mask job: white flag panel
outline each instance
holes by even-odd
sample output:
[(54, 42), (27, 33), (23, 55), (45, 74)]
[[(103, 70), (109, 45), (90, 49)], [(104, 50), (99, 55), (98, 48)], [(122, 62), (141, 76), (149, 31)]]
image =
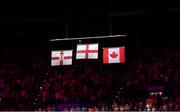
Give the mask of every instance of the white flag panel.
[(71, 65), (72, 63), (72, 50), (61, 50), (57, 51), (52, 51), (51, 60), (51, 66), (66, 65)]
[(77, 47), (76, 55), (76, 59), (98, 59), (98, 43), (94, 44), (78, 44)]

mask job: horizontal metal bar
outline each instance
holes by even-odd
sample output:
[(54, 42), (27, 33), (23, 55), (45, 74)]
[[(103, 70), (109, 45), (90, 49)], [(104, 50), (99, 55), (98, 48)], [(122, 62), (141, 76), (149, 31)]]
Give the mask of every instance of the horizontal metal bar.
[(69, 38), (55, 39), (51, 39), (48, 41), (54, 42), (52, 41), (57, 41), (70, 40), (77, 40), (90, 39), (102, 38), (106, 38), (119, 37), (126, 37), (128, 35), (111, 35), (109, 36), (102, 36), (88, 37), (74, 38)]

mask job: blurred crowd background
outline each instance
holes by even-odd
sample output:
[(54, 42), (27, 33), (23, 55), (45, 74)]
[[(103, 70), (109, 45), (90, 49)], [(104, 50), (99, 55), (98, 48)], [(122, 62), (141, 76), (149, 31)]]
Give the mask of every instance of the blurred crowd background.
[[(95, 111), (102, 111), (109, 110), (122, 111), (137, 110), (135, 111), (154, 110), (165, 111), (180, 110), (180, 87), (178, 86), (180, 83), (180, 50), (172, 48), (145, 48), (138, 52), (136, 57), (132, 60), (131, 64), (113, 64), (107, 65), (99, 64), (97, 60), (91, 61), (80, 61), (74, 65), (59, 67), (51, 67), (47, 66), (46, 53), (44, 52), (21, 51), (10, 49), (4, 49), (1, 59), (0, 72), (0, 109), (3, 110), (37, 110), (35, 111), (44, 110), (58, 110), (58, 105), (70, 105), (75, 104), (80, 106), (72, 109)], [(67, 111), (70, 108), (66, 108)]]

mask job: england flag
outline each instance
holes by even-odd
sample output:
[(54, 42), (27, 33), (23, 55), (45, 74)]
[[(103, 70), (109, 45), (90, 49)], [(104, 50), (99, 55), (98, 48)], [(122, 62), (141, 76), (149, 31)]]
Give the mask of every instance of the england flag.
[(76, 55), (76, 59), (98, 59), (98, 43), (94, 44), (78, 44), (77, 47)]

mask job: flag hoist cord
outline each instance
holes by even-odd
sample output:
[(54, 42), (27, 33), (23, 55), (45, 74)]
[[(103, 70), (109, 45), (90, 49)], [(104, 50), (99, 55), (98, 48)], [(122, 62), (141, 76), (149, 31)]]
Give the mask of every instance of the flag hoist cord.
[(69, 4), (68, 2), (70, 1), (66, 0), (65, 1), (65, 38), (50, 39), (49, 41), (52, 42), (56, 41), (71, 40), (77, 40), (92, 39), (106, 38), (117, 37), (126, 37), (126, 35), (112, 35), (112, 18), (110, 13), (112, 12), (112, 1), (110, 0), (108, 0), (109, 7), (107, 8), (109, 8), (107, 13), (109, 13), (107, 17), (108, 21), (109, 32), (109, 36), (101, 36), (87, 37), (72, 38), (68, 38), (69, 34), (68, 36), (69, 30), (68, 32), (69, 26), (68, 22), (69, 18), (69, 11), (68, 7), (69, 9), (68, 4)]

